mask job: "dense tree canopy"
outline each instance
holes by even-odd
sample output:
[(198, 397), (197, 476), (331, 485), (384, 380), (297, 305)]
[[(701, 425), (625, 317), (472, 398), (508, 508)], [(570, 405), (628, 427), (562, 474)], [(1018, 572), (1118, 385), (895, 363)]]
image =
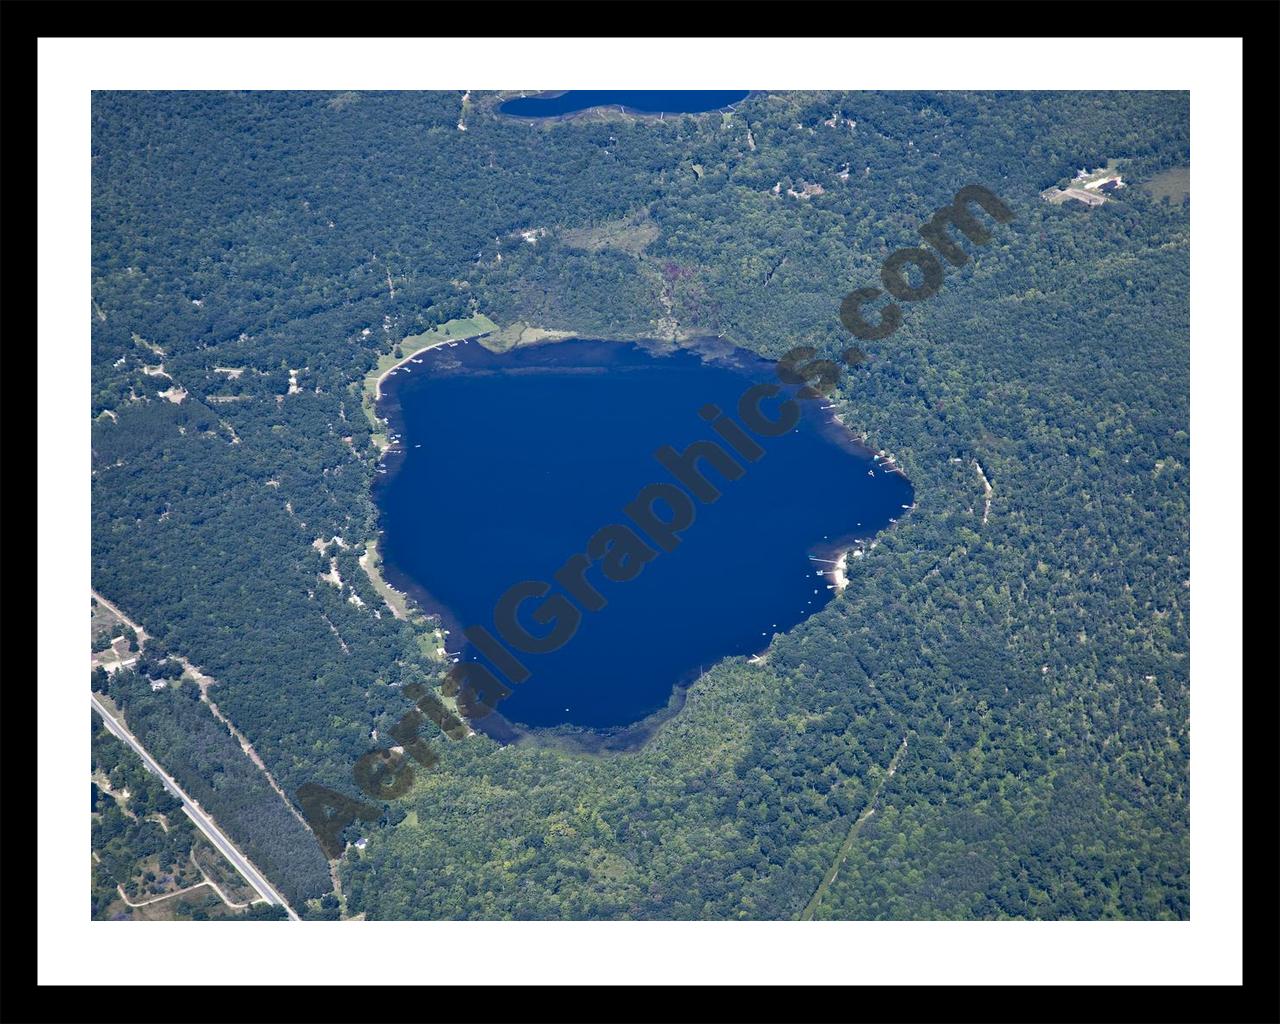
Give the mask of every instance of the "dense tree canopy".
[[(340, 861), (341, 900), (313, 912), (385, 918), (789, 918), (802, 912), (874, 792), (875, 807), (813, 911), (816, 918), (1187, 918), (1189, 911), (1189, 456), (1188, 215), (1142, 190), (1144, 179), (1190, 162), (1187, 95), (1161, 93), (755, 93), (732, 113), (652, 118), (613, 113), (529, 124), (496, 114), (497, 96), (473, 93), (463, 133), (458, 93), (101, 93), (93, 99), (93, 586), (154, 634), (158, 651), (185, 656), (218, 681), (211, 693), (290, 795), (311, 781), (357, 796), (350, 768), (405, 712), (405, 684), (439, 682), (416, 623), (393, 617), (357, 561), (377, 529), (370, 494), (378, 448), (361, 400), (363, 377), (405, 337), (469, 314), (594, 337), (720, 336), (773, 357), (804, 343), (833, 358), (851, 343), (837, 310), (850, 288), (876, 284), (888, 253), (919, 244), (918, 226), (969, 182), (991, 189), (1016, 212), (928, 301), (904, 304), (904, 325), (844, 376), (836, 399), (850, 428), (893, 453), (914, 484), (918, 505), (851, 566), (846, 594), (776, 642), (762, 664), (731, 658), (704, 675), (680, 712), (640, 751), (584, 757), (569, 734), (504, 749), (482, 736), (450, 742), (429, 722), (421, 730), (441, 756)], [(319, 849), (187, 684), (153, 694), (138, 675), (112, 679), (133, 729), (247, 847), (277, 885), (308, 898), (331, 886)], [(1113, 159), (1128, 184), (1093, 210), (1045, 204), (1039, 191)]]

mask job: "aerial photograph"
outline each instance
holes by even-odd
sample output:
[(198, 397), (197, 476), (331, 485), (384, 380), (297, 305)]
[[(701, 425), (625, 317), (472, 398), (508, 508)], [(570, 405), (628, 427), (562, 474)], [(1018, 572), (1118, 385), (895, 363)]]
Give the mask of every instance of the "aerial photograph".
[(92, 921), (1190, 921), (1190, 91), (94, 90), (90, 101), (91, 333), (90, 901)]

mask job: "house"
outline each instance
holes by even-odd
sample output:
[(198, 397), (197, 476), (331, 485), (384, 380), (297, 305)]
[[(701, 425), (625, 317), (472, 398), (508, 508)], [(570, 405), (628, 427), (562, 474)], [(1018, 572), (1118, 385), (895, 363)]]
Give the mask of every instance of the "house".
[(1084, 185), (1085, 189), (1105, 191), (1113, 191), (1118, 188), (1123, 187), (1124, 184), (1120, 175), (1112, 175), (1089, 182)]

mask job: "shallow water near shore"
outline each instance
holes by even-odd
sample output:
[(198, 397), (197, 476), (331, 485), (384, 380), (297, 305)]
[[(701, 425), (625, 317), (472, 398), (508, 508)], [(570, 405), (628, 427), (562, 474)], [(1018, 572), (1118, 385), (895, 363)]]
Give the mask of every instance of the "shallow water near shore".
[[(774, 363), (719, 343), (679, 349), (659, 343), (607, 342), (575, 339), (494, 354), (473, 340), (430, 349), (387, 378), (379, 408), (399, 438), (376, 485), (385, 576), (446, 622), (449, 651), (467, 660), (485, 660), (464, 642), (462, 628), (480, 624), (495, 634), (494, 605), (517, 581), (546, 580), (555, 595), (554, 573), (608, 523), (636, 526), (623, 510), (647, 484), (677, 482), (653, 455), (664, 444), (681, 451), (697, 440), (717, 441), (745, 470), (738, 480), (726, 480), (704, 462), (698, 466), (722, 496), (708, 504), (691, 498), (696, 514), (671, 552), (661, 550), (628, 582), (611, 582), (595, 564), (585, 576), (607, 603), (601, 611), (582, 611), (580, 627), (561, 649), (545, 654), (516, 653), (532, 674), (497, 708), (505, 720), (539, 729), (564, 724), (605, 731), (633, 724), (667, 707), (674, 691), (725, 657), (761, 652), (779, 634), (820, 609), (835, 595), (825, 559), (839, 546), (876, 534), (914, 502), (911, 484), (900, 474), (886, 471), (831, 418), (824, 399), (801, 402), (804, 414), (794, 429), (779, 437), (751, 435), (765, 453), (754, 462), (738, 456), (698, 414), (712, 403), (738, 421), (738, 399), (755, 383), (775, 381)], [(531, 634), (544, 635), (555, 625), (532, 619), (543, 599), (533, 598), (524, 604), (520, 620)], [(761, 407), (775, 417), (779, 398)]]

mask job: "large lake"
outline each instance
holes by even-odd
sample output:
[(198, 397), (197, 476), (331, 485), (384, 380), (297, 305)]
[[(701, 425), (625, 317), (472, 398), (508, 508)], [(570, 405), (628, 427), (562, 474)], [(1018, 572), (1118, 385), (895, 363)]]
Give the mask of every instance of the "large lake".
[(579, 90), (517, 98), (506, 101), (499, 108), (500, 113), (523, 117), (536, 118), (560, 116), (599, 106), (620, 106), (629, 112), (648, 113), (698, 113), (722, 109), (740, 101), (749, 95), (749, 91), (671, 91)]
[[(699, 439), (720, 440), (698, 413), (711, 402), (737, 419), (738, 400), (752, 384), (776, 380), (773, 363), (721, 344), (691, 349), (652, 344), (571, 340), (522, 347), (498, 356), (473, 340), (428, 350), (387, 378), (380, 407), (401, 440), (386, 456), (374, 495), (380, 510), (385, 569), (391, 582), (446, 619), (450, 650), (469, 660), (481, 656), (462, 639), (462, 628), (480, 624), (495, 632), (494, 605), (507, 588), (522, 580), (547, 580), (601, 528), (612, 523), (633, 525), (621, 510), (648, 484), (675, 480), (653, 455), (664, 444), (681, 451)], [(751, 434), (765, 453), (754, 462), (735, 456), (746, 473), (732, 482), (704, 469), (722, 495), (709, 503), (694, 502), (695, 518), (672, 551), (660, 551), (633, 580), (611, 583), (595, 565), (586, 575), (608, 604), (598, 612), (584, 612), (576, 635), (552, 654), (519, 654), (531, 674), (498, 709), (506, 720), (538, 728), (567, 723), (596, 730), (634, 723), (666, 707), (676, 689), (725, 656), (754, 654), (833, 598), (823, 562), (839, 544), (876, 534), (913, 502), (913, 489), (902, 475), (887, 471), (821, 408), (826, 400), (801, 401), (804, 412), (795, 428), (776, 438)], [(763, 402), (764, 414), (776, 417), (783, 394)], [(553, 624), (538, 625), (523, 615), (528, 632), (544, 635)], [(523, 608), (529, 614), (542, 602), (533, 598)]]

